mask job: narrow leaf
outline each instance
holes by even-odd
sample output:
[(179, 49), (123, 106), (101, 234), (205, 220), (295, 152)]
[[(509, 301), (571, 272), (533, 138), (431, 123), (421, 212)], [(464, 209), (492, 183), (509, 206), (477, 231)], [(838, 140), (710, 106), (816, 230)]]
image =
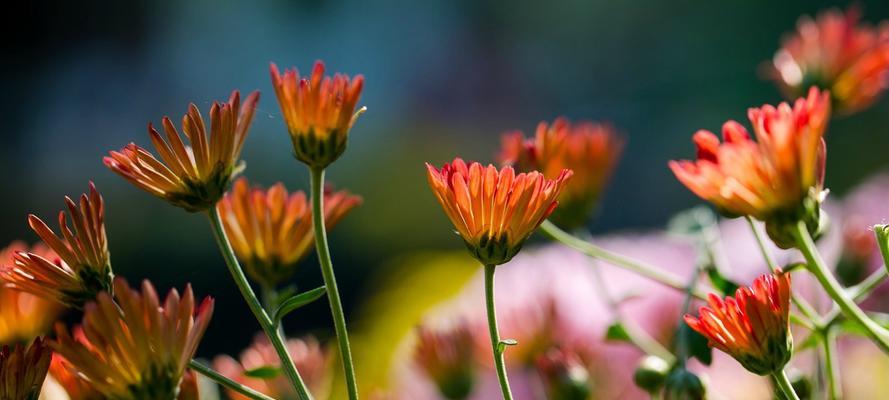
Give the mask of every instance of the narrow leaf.
[(274, 322), (277, 324), (282, 320), (284, 316), (297, 309), (318, 299), (326, 294), (326, 286), (322, 286), (293, 296), (280, 302), (280, 304), (274, 313)]
[(605, 337), (607, 341), (629, 342), (631, 339), (624, 326), (620, 322), (616, 322), (608, 326)]
[(244, 371), (244, 375), (252, 378), (269, 379), (273, 378), (277, 376), (281, 373), (281, 368), (269, 365), (265, 365)]

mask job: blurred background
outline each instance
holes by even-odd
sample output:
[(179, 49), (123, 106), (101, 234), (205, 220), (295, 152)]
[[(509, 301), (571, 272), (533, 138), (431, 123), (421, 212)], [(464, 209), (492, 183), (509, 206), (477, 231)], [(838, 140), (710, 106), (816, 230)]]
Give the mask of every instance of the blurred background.
[[(543, 3), (535, 1), (254, 1), (84, 1), (76, 2), (20, 2), (3, 13), (2, 95), (0, 142), (0, 244), (17, 239), (36, 241), (25, 220), (29, 212), (53, 221), (65, 195), (80, 195), (92, 179), (107, 201), (107, 226), (114, 269), (133, 282), (148, 277), (163, 289), (192, 282), (197, 293), (216, 296), (218, 310), (199, 355), (234, 354), (247, 345), (258, 327), (232, 284), (203, 215), (190, 215), (134, 188), (101, 165), (102, 156), (132, 141), (148, 146), (146, 124), (167, 115), (178, 119), (192, 101), (205, 113), (213, 100), (225, 100), (233, 89), (262, 92), (262, 100), (245, 147), (246, 177), (265, 186), (281, 180), (291, 189), (307, 189), (308, 170), (290, 156), (290, 142), (269, 81), (268, 62), (308, 71), (315, 59), (325, 60), (329, 70), (366, 75), (366, 87), (360, 103), (370, 109), (353, 128), (349, 150), (328, 172), (328, 180), (364, 197), (365, 203), (332, 231), (332, 253), (347, 310), (353, 317), (393, 264), (422, 257), (423, 252), (462, 248), (426, 184), (424, 161), (440, 164), (457, 156), (491, 162), (503, 131), (518, 129), (530, 133), (538, 122), (559, 116), (612, 121), (628, 141), (597, 218), (590, 228), (595, 232), (661, 227), (673, 213), (699, 202), (670, 175), (667, 160), (692, 157), (691, 133), (701, 128), (717, 130), (726, 119), (745, 119), (747, 107), (780, 101), (778, 90), (761, 76), (761, 65), (772, 57), (783, 33), (791, 31), (800, 15), (847, 4), (818, 1), (751, 2), (569, 1)], [(832, 120), (827, 185), (838, 195), (889, 163), (889, 102), (885, 99), (853, 118)], [(290, 317), (287, 330), (330, 336), (328, 308), (322, 300)], [(305, 261), (296, 282), (304, 290), (322, 282), (314, 257)], [(861, 1), (865, 21), (889, 19), (889, 2)]]

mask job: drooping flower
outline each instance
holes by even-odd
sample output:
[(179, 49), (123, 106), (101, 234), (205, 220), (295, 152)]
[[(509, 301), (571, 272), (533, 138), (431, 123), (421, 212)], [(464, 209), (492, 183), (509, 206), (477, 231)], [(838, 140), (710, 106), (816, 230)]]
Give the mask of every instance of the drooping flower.
[[(28, 220), (32, 229), (56, 255), (21, 251), (14, 254), (14, 266), (4, 266), (0, 272), (0, 278), (5, 281), (7, 286), (73, 307), (81, 307), (84, 302), (94, 298), (97, 293), (111, 289), (111, 282), (113, 277), (104, 224), (104, 201), (94, 185), (90, 182), (90, 193), (81, 195), (79, 205), (66, 196), (67, 214), (62, 210), (59, 214), (60, 238), (41, 219), (34, 215), (29, 215)], [(68, 225), (68, 215), (72, 220), (74, 231)]]
[(107, 292), (100, 293), (95, 301), (86, 304), (82, 325), (75, 328), (73, 334), (62, 324), (56, 324), (56, 340), (51, 343), (53, 349), (77, 369), (77, 374), (106, 398), (123, 399), (163, 398), (170, 399), (177, 397), (180, 384), (189, 362), (195, 353), (212, 315), (214, 300), (207, 297), (197, 306), (191, 288), (187, 286), (182, 296), (173, 288), (162, 303), (153, 287), (147, 280), (142, 283), (141, 292), (130, 288), (122, 277), (114, 280), (116, 304)]
[(574, 174), (559, 196), (559, 207), (550, 218), (562, 227), (572, 228), (583, 224), (590, 215), (600, 199), (604, 187), (612, 172), (622, 150), (623, 142), (610, 125), (584, 121), (572, 124), (568, 119), (560, 117), (551, 123), (539, 122), (534, 138), (525, 139), (522, 132), (511, 132), (503, 136), (501, 151), (498, 157), (502, 164), (512, 166), (522, 172), (541, 171), (548, 179), (556, 179), (564, 168), (572, 170)]
[(417, 341), (414, 351), (414, 361), (427, 376), (435, 382), (441, 394), (448, 399), (466, 399), (472, 391), (476, 383), (477, 377), (475, 353), (477, 340), (469, 326), (465, 323), (456, 323), (453, 327), (439, 328), (433, 328), (423, 325), (419, 326), (416, 331)]
[[(31, 294), (0, 285), (0, 343), (5, 344), (28, 342), (41, 335), (46, 333), (59, 314), (61, 310), (57, 303)], [(23, 242), (14, 242), (0, 251), (0, 270), (13, 267), (7, 267), (14, 265), (14, 254), (21, 252), (28, 252), (37, 254), (46, 259), (54, 259), (58, 257), (44, 245), (38, 244), (29, 249)]]
[(557, 199), (572, 172), (564, 169), (555, 179), (548, 179), (538, 171), (516, 174), (512, 167), (505, 167), (499, 170), (493, 165), (483, 166), (476, 162), (468, 165), (458, 157), (452, 162), (438, 169), (427, 163), (427, 177), (431, 188), (473, 256), (484, 264), (497, 265), (508, 262), (521, 248), (524, 242), (553, 211), (558, 204)]
[(860, 11), (853, 7), (844, 13), (839, 10), (833, 9), (820, 13), (815, 20), (805, 15), (798, 22), (797, 31), (786, 37), (774, 57), (767, 75), (776, 82), (788, 98), (800, 97), (812, 85), (831, 92), (835, 107), (840, 114), (858, 111), (871, 105), (886, 88), (889, 77), (889, 24), (883, 22), (879, 28), (859, 23)]
[(782, 102), (777, 108), (766, 104), (760, 108), (751, 108), (748, 113), (756, 139), (752, 139), (745, 128), (739, 122), (729, 121), (723, 125), (723, 144), (711, 131), (701, 130), (694, 135), (698, 161), (670, 161), (669, 166), (680, 182), (700, 197), (710, 202), (722, 212), (731, 216), (747, 215), (766, 222), (771, 237), (779, 246), (786, 248), (790, 246), (787, 239), (782, 237), (783, 226), (805, 220), (812, 231), (816, 231), (819, 223), (819, 207), (824, 195), (823, 184), (826, 153), (823, 138), (830, 111), (828, 94), (812, 87), (807, 98), (799, 98), (792, 106)]
[[(289, 279), (295, 271), (296, 264), (308, 254), (314, 244), (312, 212), (305, 193), (301, 191), (289, 193), (282, 183), (278, 183), (267, 190), (260, 188), (251, 188), (246, 178), (239, 178), (231, 189), (217, 205), (227, 235), (237, 256), (245, 266), (247, 273), (254, 279), (268, 286), (272, 287)], [(353, 208), (361, 204), (361, 198), (344, 191), (326, 191), (325, 196), (325, 224), (329, 230)]]
[(44, 382), (50, 363), (52, 353), (43, 338), (37, 338), (30, 345), (26, 346), (19, 344), (13, 347), (4, 345), (0, 351), (0, 398), (12, 400), (37, 400)]
[(346, 149), (349, 131), (357, 118), (366, 108), (361, 108), (356, 113), (356, 107), (362, 91), (364, 80), (363, 75), (358, 75), (351, 79), (348, 75), (336, 74), (332, 77), (324, 75), (324, 64), (317, 60), (310, 76), (301, 78), (297, 69), (285, 70), (282, 76), (274, 62), (270, 66), (271, 78), (286, 123), (291, 137), (296, 158), (313, 168), (324, 168), (339, 158)]
[(791, 281), (790, 274), (779, 271), (775, 274), (766, 274), (755, 279), (752, 286), (739, 288), (734, 298), (728, 295), (724, 300), (710, 293), (708, 305), (700, 308), (698, 317), (687, 314), (684, 318), (686, 323), (693, 329), (707, 338), (710, 345), (730, 355), (751, 372), (761, 375), (771, 374), (782, 370), (792, 355), (792, 339), (789, 328), (789, 317)]
[[(215, 369), (227, 377), (276, 399), (296, 399), (298, 395), (285, 375), (280, 370), (281, 364), (280, 359), (266, 336), (260, 334), (256, 336), (252, 345), (241, 353), (239, 361), (225, 355), (217, 356), (213, 363)], [(314, 337), (309, 336), (301, 339), (291, 338), (286, 343), (288, 350), (300, 375), (315, 398), (324, 399), (328, 397), (331, 381), (330, 358), (328, 352)], [(269, 377), (250, 376), (251, 372), (270, 369)], [(228, 390), (227, 394), (234, 400), (247, 399), (242, 395)]]
[(166, 139), (149, 123), (148, 132), (152, 142), (159, 155), (159, 159), (143, 148), (131, 143), (119, 151), (112, 151), (104, 159), (105, 165), (134, 185), (154, 195), (190, 212), (204, 211), (217, 202), (226, 190), (233, 176), (242, 167), (239, 163), (240, 153), (249, 130), (259, 98), (259, 92), (252, 92), (241, 106), (239, 91), (234, 91), (227, 103), (214, 102), (210, 110), (210, 132), (206, 128), (202, 115), (194, 104), (190, 104), (188, 112), (182, 119), (182, 129), (191, 144), (185, 144), (170, 118), (164, 116), (162, 124)]

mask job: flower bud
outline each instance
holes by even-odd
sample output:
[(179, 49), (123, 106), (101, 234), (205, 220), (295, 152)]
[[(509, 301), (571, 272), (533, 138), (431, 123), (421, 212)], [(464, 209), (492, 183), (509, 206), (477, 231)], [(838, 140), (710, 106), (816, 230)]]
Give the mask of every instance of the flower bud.
[(668, 376), (665, 385), (664, 400), (701, 400), (706, 398), (706, 388), (700, 378), (693, 373), (683, 368), (677, 368)]
[(650, 393), (656, 393), (663, 385), (668, 375), (670, 369), (670, 365), (666, 361), (659, 357), (650, 355), (642, 359), (634, 374), (634, 381), (637, 386)]
[(537, 369), (541, 376), (549, 399), (580, 400), (589, 399), (592, 393), (591, 380), (587, 369), (578, 355), (570, 351), (559, 348), (554, 348), (541, 355), (536, 361)]

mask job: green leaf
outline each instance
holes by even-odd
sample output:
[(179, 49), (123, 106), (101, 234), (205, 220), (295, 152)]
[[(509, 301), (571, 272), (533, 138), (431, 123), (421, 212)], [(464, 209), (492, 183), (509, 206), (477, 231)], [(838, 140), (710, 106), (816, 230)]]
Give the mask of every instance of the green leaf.
[(712, 361), (712, 350), (708, 344), (708, 340), (706, 338), (683, 323), (677, 330), (675, 347), (678, 349), (682, 348), (686, 349), (689, 358), (693, 357), (698, 359), (702, 363), (706, 365), (710, 365)]
[(508, 346), (514, 346), (518, 344), (518, 342), (514, 339), (502, 339), (497, 345), (497, 349), (498, 353), (503, 353), (507, 345)]
[(798, 344), (794, 342), (794, 352), (800, 352), (806, 349), (816, 347), (819, 343), (821, 339), (819, 335), (815, 333), (810, 333), (807, 337)]
[(807, 265), (806, 263), (800, 262), (796, 262), (788, 264), (781, 268), (783, 272), (791, 272), (798, 269), (806, 269)]
[(326, 286), (322, 286), (317, 288), (298, 294), (283, 300), (275, 311), (273, 319), (276, 325), (282, 320), (284, 316), (295, 310), (320, 298), (326, 294)]
[(722, 293), (729, 295), (734, 293), (739, 287), (739, 285), (732, 281), (726, 278), (715, 268), (708, 268), (707, 273), (710, 281), (712, 285), (716, 288)]
[(251, 378), (268, 379), (274, 378), (282, 372), (280, 368), (273, 366), (269, 365), (265, 365), (244, 371), (244, 375)]
[(608, 326), (605, 337), (607, 341), (629, 342), (632, 339), (621, 322), (616, 322)]

